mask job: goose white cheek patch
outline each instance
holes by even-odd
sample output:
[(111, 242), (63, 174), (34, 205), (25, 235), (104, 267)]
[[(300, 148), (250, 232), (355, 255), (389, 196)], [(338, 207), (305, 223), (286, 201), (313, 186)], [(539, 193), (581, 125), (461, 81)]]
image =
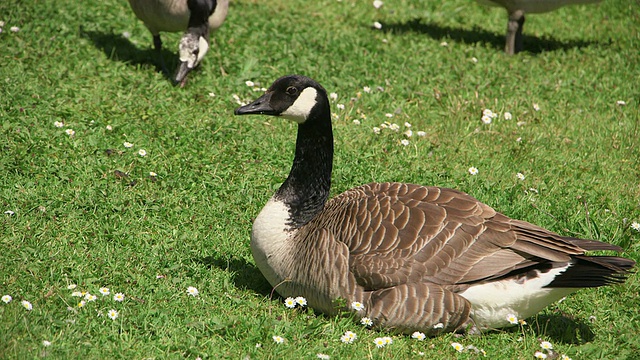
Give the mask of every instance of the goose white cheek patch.
[(316, 105), (317, 91), (314, 87), (307, 87), (301, 92), (299, 96), (293, 104), (283, 112), (282, 111), (281, 116), (285, 118), (296, 122), (300, 124), (304, 123), (307, 119), (313, 107)]

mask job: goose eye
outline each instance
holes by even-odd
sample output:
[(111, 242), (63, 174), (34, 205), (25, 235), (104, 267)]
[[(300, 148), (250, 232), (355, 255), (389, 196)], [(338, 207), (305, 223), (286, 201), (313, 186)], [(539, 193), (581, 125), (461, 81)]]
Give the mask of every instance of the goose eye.
[(292, 96), (296, 95), (298, 91), (296, 87), (291, 86), (287, 88), (286, 91), (287, 94)]

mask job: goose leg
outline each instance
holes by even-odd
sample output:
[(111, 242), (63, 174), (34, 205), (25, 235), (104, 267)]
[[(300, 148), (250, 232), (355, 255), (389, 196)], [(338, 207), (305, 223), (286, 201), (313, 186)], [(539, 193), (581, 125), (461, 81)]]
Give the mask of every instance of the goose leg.
[(523, 46), (522, 32), (525, 19), (525, 15), (523, 10), (516, 10), (509, 13), (509, 18), (507, 30), (505, 50), (506, 54), (513, 55), (523, 50)]
[(160, 60), (161, 66), (163, 73), (167, 74), (169, 73), (165, 64), (162, 52), (162, 42), (161, 38), (159, 34), (155, 34), (154, 36), (153, 34), (153, 41), (155, 50), (157, 53)]
[(411, 333), (416, 330), (431, 335), (442, 332), (461, 330), (472, 323), (469, 317), (471, 309), (471, 303), (461, 296), (434, 284), (405, 284), (373, 292), (366, 305), (369, 317), (384, 328), (390, 328), (401, 333)]

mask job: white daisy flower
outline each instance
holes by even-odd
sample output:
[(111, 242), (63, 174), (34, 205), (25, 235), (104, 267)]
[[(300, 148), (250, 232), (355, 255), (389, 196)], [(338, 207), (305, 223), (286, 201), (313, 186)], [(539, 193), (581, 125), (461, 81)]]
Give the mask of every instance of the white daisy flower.
[(281, 336), (276, 335), (272, 336), (273, 341), (277, 344), (281, 344), (284, 343), (285, 339)]
[(440, 46), (445, 47), (449, 46), (447, 45), (449, 44), (445, 41), (444, 41), (440, 43)]
[(25, 300), (21, 301), (21, 304), (26, 310), (31, 311), (33, 308), (32, 304), (28, 301)]
[(75, 135), (75, 131), (72, 129), (67, 129), (66, 128), (65, 133), (70, 136), (74, 136)]
[(97, 298), (97, 296), (87, 293), (84, 298), (86, 301), (91, 302), (96, 300)]
[(105, 287), (101, 287), (99, 290), (100, 293), (104, 296), (109, 295), (110, 293), (110, 292), (109, 288)]
[(55, 127), (60, 128), (64, 127), (64, 123), (60, 121), (55, 121), (54, 124)]
[(514, 314), (508, 314), (506, 318), (507, 321), (511, 324), (518, 324), (518, 319), (516, 315)]
[(329, 96), (331, 100), (335, 100), (333, 101), (337, 100), (338, 96), (338, 94), (334, 92), (331, 92)]
[(256, 84), (252, 81), (250, 80), (246, 80), (248, 81), (245, 81), (246, 86), (250, 87), (254, 87), (255, 85)]
[(158, 174), (152, 171), (150, 173), (149, 171), (149, 176), (154, 177), (158, 176), (156, 175)]
[(125, 148), (129, 148), (133, 147), (133, 144), (129, 142), (124, 142), (123, 145)]
[(412, 130), (409, 129), (407, 130), (403, 133), (406, 137), (412, 137), (413, 135), (413, 134)]
[(538, 104), (537, 103), (533, 103), (532, 106), (535, 111), (540, 111), (540, 108)]
[(424, 340), (426, 337), (426, 335), (424, 333), (417, 331), (410, 336), (414, 339), (420, 340)]
[(379, 127), (373, 127), (372, 129), (375, 134), (380, 134), (381, 130)]
[(146, 150), (143, 149), (139, 149), (138, 154), (139, 156), (144, 157), (148, 154), (147, 153)]
[(492, 118), (490, 116), (484, 115), (481, 117), (481, 121), (485, 124), (491, 124), (492, 120)]
[(539, 351), (537, 351), (534, 353), (534, 357), (538, 359), (545, 359), (547, 358), (547, 354), (544, 353)]
[(618, 100), (617, 102), (616, 100), (616, 105), (621, 106), (625, 106), (626, 104), (626, 102), (622, 100)]
[(330, 358), (330, 356), (326, 354), (321, 353), (317, 353), (316, 356), (318, 359), (325, 360), (329, 360)]
[(353, 332), (349, 331), (346, 331), (340, 338), (343, 343), (351, 344), (352, 343), (357, 339), (357, 335)]
[(46, 340), (43, 340), (43, 346), (47, 347), (51, 345), (51, 342)]
[(351, 308), (357, 311), (361, 311), (365, 309), (365, 305), (357, 301), (355, 301), (351, 303)]
[(410, 140), (404, 139), (403, 139), (400, 141), (401, 145), (406, 146), (408, 146), (410, 142), (408, 141)]
[(117, 293), (113, 295), (113, 300), (119, 302), (123, 302), (125, 297), (126, 296), (122, 293)]
[(462, 344), (455, 342), (454, 341), (451, 345), (455, 350), (459, 352), (463, 352), (464, 350), (464, 346)]
[(372, 2), (374, 3), (373, 4), (374, 8), (378, 9), (383, 6), (383, 1), (377, 0), (376, 0)]
[(119, 314), (117, 310), (113, 309), (112, 309), (107, 312), (107, 315), (110, 319), (115, 320), (118, 316)]
[(16, 33), (21, 30), (20, 29), (20, 28), (16, 26), (12, 26), (11, 28), (10, 26), (10, 31), (14, 32), (15, 33)]
[(1, 300), (5, 303), (7, 304), (12, 301), (12, 297), (9, 295), (6, 295), (2, 296)]
[(288, 308), (295, 308), (296, 304), (296, 302), (294, 298), (292, 297), (287, 297), (284, 301), (285, 306)]
[(474, 168), (473, 166), (469, 168), (468, 171), (471, 175), (476, 175), (480, 172), (479, 171), (475, 166)]
[(398, 132), (400, 128), (398, 124), (393, 123), (389, 125), (389, 129)]
[(476, 57), (472, 57), (471, 60), (473, 63), (478, 63), (478, 59)]
[(561, 355), (561, 360), (572, 360), (570, 357), (564, 354)]
[(516, 176), (519, 180), (523, 180), (525, 179), (525, 175), (519, 172), (516, 175)]
[(376, 22), (373, 23), (373, 27), (377, 29), (382, 29), (382, 25), (381, 23), (376, 21)]
[(483, 116), (487, 116), (491, 118), (494, 118), (498, 115), (491, 110), (489, 109), (484, 109), (483, 112)]
[(187, 289), (187, 294), (192, 296), (195, 297), (199, 295), (199, 293), (198, 289), (192, 286), (189, 286)]
[(373, 323), (372, 319), (371, 319), (367, 317), (363, 317), (362, 319), (361, 317), (360, 323), (365, 326), (370, 327), (374, 324)]
[(306, 306), (307, 305), (307, 301), (306, 298), (302, 297), (303, 296), (299, 296), (294, 299), (296, 304), (302, 307)]
[(505, 112), (504, 115), (503, 114), (505, 120), (511, 120), (512, 118), (512, 114), (509, 112)]
[(640, 223), (636, 221), (632, 222), (631, 226), (630, 226), (633, 230), (640, 231)]
[(76, 288), (78, 286), (75, 284), (71, 284), (67, 286), (68, 291), (69, 290), (72, 290)]
[(365, 93), (369, 93), (371, 92), (371, 88), (369, 86), (365, 86), (364, 85), (363, 90)]
[(81, 292), (79, 291), (75, 291), (71, 293), (71, 296), (74, 297), (82, 297), (85, 295)]
[(551, 343), (547, 341), (542, 341), (540, 344), (540, 346), (542, 349), (549, 350), (553, 349), (553, 347)]
[(380, 337), (374, 339), (374, 342), (377, 348), (381, 348), (385, 346), (386, 344), (384, 338)]
[(426, 136), (426, 132), (424, 131), (418, 131), (417, 130), (416, 135), (420, 137), (424, 137)]
[(345, 105), (343, 104), (337, 104), (336, 106), (339, 110), (343, 110), (345, 109)]
[(353, 122), (353, 124), (358, 125), (362, 124), (361, 123), (360, 120), (356, 119), (354, 119)]

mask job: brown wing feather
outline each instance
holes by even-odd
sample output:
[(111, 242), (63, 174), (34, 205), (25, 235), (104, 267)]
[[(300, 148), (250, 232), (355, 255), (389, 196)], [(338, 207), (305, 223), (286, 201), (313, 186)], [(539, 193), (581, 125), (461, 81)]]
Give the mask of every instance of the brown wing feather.
[(563, 237), (527, 222), (510, 219), (472, 197), (457, 190), (398, 183), (373, 183), (349, 190), (328, 202), (321, 220), (320, 228), (328, 227), (337, 240), (346, 244), (350, 251), (349, 266), (358, 284), (369, 290), (381, 289), (402, 284), (423, 281), (448, 286), (466, 284), (502, 276), (514, 270), (532, 265), (538, 261), (568, 261), (571, 255), (583, 254), (584, 250), (579, 245), (591, 243), (582, 240)]

